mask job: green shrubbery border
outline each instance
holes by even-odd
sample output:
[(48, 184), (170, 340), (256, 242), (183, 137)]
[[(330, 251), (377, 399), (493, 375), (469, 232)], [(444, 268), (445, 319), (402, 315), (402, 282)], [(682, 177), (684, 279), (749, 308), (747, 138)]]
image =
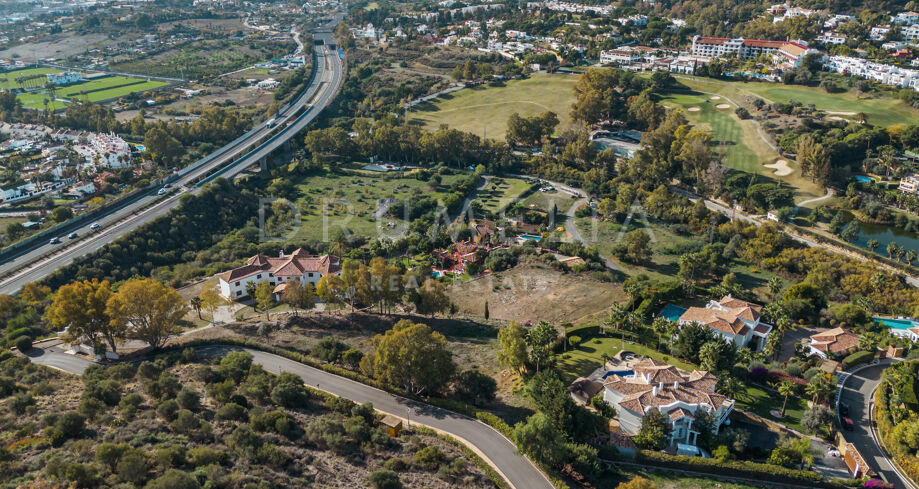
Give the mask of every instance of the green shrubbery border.
[(744, 476), (752, 478), (761, 478), (766, 477), (770, 480), (782, 482), (811, 484), (816, 487), (839, 488), (840, 486), (826, 481), (823, 476), (815, 472), (802, 470), (789, 469), (784, 467), (747, 461), (732, 460), (718, 461), (717, 459), (674, 455), (658, 452), (639, 450), (636, 456), (636, 462), (652, 466), (659, 466), (731, 476)]
[(875, 358), (875, 351), (858, 351), (844, 358), (841, 363), (842, 370), (847, 370), (853, 367), (869, 362)]

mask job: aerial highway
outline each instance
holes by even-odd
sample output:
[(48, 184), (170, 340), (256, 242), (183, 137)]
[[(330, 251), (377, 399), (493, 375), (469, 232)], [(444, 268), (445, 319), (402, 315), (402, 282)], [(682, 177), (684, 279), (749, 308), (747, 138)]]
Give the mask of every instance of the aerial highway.
[[(26, 283), (38, 280), (79, 257), (92, 252), (146, 223), (163, 215), (178, 205), (181, 195), (198, 192), (204, 184), (218, 177), (231, 178), (250, 166), (258, 163), (287, 142), (313, 121), (333, 99), (343, 80), (343, 61), (335, 48), (329, 45), (334, 42), (328, 27), (339, 21), (337, 17), (312, 34), (315, 40), (323, 42), (314, 46), (316, 56), (315, 73), (311, 82), (292, 102), (284, 106), (273, 119), (260, 124), (245, 134), (206, 157), (181, 170), (172, 178), (164, 195), (154, 190), (128, 205), (99, 217), (94, 224), (88, 223), (79, 228), (66, 230), (79, 235), (74, 240), (62, 237), (63, 244), (40, 242), (30, 249), (0, 264), (0, 294), (14, 294)], [(99, 227), (91, 229), (96, 222)]]

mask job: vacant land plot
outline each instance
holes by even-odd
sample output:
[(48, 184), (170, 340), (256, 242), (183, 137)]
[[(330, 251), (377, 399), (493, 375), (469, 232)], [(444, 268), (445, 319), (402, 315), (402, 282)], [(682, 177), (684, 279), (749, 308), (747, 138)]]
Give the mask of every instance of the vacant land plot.
[(817, 109), (846, 114), (865, 113), (871, 123), (886, 126), (902, 123), (914, 124), (919, 122), (919, 111), (901, 100), (881, 95), (868, 98), (861, 98), (853, 91), (830, 94), (821, 88), (760, 82), (730, 82), (694, 77), (679, 76), (679, 81), (692, 89), (723, 94), (732, 99), (739, 95), (755, 95), (773, 102), (786, 102), (793, 100), (806, 104), (814, 104)]
[(501, 86), (484, 86), (472, 89), (465, 89), (442, 96), (431, 102), (418, 105), (409, 116), (411, 123), (424, 125), (427, 129), (435, 129), (443, 123), (460, 130), (491, 138), (502, 139), (506, 130), (506, 124), (510, 115), (515, 112), (523, 116), (532, 116), (550, 110), (557, 114), (562, 126), (568, 122), (571, 105), (574, 99), (573, 89), (578, 77), (573, 75), (561, 75), (537, 74), (523, 80), (512, 80)]
[(241, 69), (266, 60), (280, 57), (294, 50), (297, 45), (293, 42), (279, 42), (257, 41), (248, 43), (225, 40), (201, 40), (187, 43), (151, 56), (119, 59), (110, 64), (112, 70), (161, 76), (182, 77), (187, 79), (217, 75)]
[(35, 62), (43, 58), (64, 58), (82, 53), (89, 47), (106, 40), (107, 34), (89, 34), (81, 35), (70, 32), (46, 37), (39, 41), (32, 41), (0, 51), (0, 58), (11, 59), (9, 58), (19, 59), (25, 62)]
[(447, 195), (447, 189), (466, 175), (445, 175), (440, 186), (433, 189), (425, 182), (412, 178), (403, 178), (396, 174), (375, 176), (329, 175), (306, 177), (302, 183), (297, 184), (295, 194), (288, 197), (295, 205), (301, 214), (302, 224), (294, 230), (294, 240), (326, 240), (344, 231), (374, 238), (383, 235), (394, 237), (405, 235), (408, 224), (405, 220), (389, 216), (386, 210), (392, 202), (385, 199), (410, 202), (426, 197), (441, 199)]
[(448, 287), (448, 295), (461, 313), (479, 316), (483, 315), (486, 301), (488, 304), (490, 318), (523, 323), (545, 320), (558, 324), (565, 322), (580, 324), (604, 317), (613, 302), (624, 300), (621, 284), (596, 281), (582, 275), (562, 272), (539, 263), (528, 263), (491, 276)]

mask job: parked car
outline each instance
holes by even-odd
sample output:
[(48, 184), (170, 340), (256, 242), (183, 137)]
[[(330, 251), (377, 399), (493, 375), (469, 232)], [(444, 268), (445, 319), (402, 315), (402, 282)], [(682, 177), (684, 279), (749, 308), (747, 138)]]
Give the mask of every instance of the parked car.
[(93, 223), (90, 227), (91, 230), (95, 230), (100, 228), (100, 224), (98, 223)]
[(49, 242), (50, 244), (55, 245), (53, 244), (58, 244), (61, 242), (60, 238), (56, 237), (52, 237)]
[(69, 240), (70, 239), (76, 239), (78, 236), (79, 235), (75, 232), (73, 232), (68, 235)]
[(838, 405), (840, 415), (844, 417), (849, 415), (849, 408), (847, 404), (840, 402)]
[(164, 195), (167, 191), (167, 189), (166, 188), (162, 188), (158, 191), (158, 195)]
[(843, 418), (843, 428), (848, 431), (853, 431), (854, 429), (854, 425), (853, 421), (849, 418)]

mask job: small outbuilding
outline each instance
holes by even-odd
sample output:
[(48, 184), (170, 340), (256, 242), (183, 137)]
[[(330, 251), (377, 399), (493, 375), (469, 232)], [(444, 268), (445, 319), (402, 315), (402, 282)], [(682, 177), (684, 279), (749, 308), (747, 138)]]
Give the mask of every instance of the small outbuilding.
[(387, 429), (387, 431), (391, 437), (396, 437), (400, 434), (403, 429), (403, 423), (401, 419), (391, 415), (385, 415), (381, 421), (381, 422)]

